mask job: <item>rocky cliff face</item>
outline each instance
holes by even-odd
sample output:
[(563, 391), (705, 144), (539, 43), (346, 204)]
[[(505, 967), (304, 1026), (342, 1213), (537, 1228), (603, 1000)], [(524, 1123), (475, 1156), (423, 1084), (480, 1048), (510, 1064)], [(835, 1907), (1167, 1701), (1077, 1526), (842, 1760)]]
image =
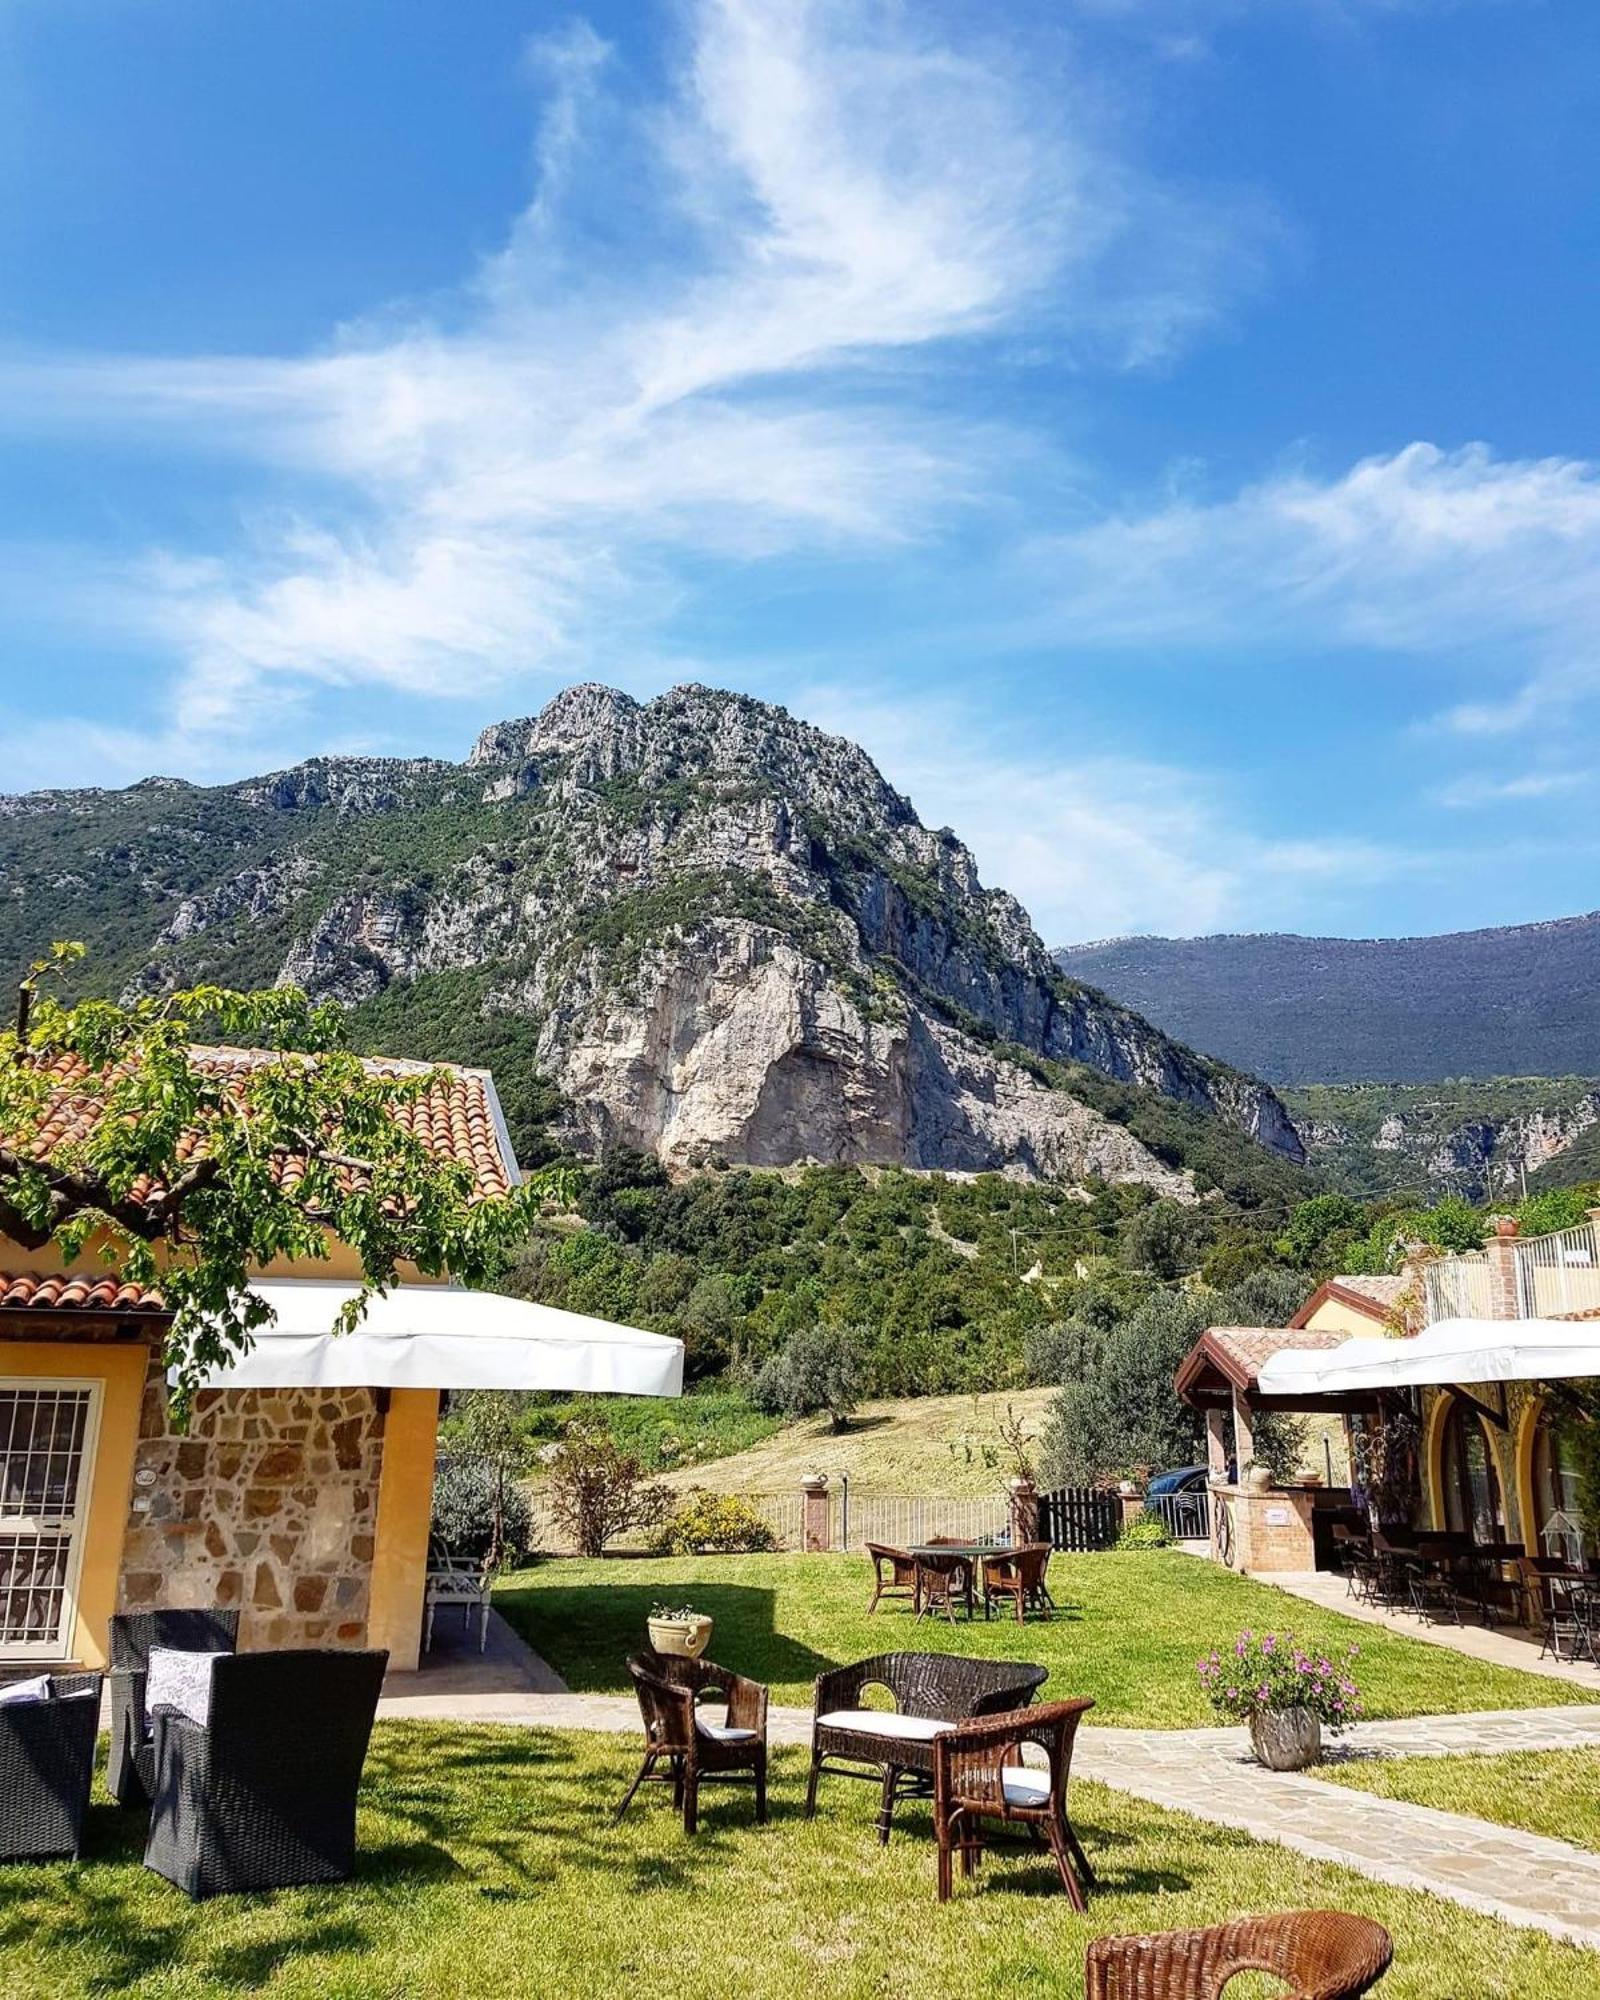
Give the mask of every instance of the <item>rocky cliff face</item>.
[[(198, 977), (289, 981), (353, 1005), (376, 1038), (470, 1058), (487, 1033), (558, 1086), (564, 1134), (590, 1150), (617, 1143), (655, 1149), (670, 1163), (904, 1162), (919, 1167), (1141, 1180), (1181, 1197), (1193, 1191), (1182, 1165), (1184, 1134), (1226, 1128), (1286, 1162), (1302, 1156), (1288, 1113), (1269, 1088), (1181, 1047), (1130, 1011), (1061, 975), (1013, 897), (981, 886), (972, 857), (951, 832), (927, 830), (859, 748), (745, 697), (690, 686), (642, 706), (614, 689), (581, 685), (561, 694), (539, 715), (485, 729), (464, 766), (425, 760), (326, 759), (216, 792), (181, 786), (116, 794), (48, 794), (11, 818), (0, 855), (0, 943), (19, 960), (35, 945), (18, 908), (51, 862), (52, 934), (87, 935), (125, 983), (147, 990)], [(72, 884), (112, 881), (122, 918), (104, 940), (93, 936), (99, 909)], [(1151, 1129), (1160, 1104), (1186, 1119), (1170, 1133)]]

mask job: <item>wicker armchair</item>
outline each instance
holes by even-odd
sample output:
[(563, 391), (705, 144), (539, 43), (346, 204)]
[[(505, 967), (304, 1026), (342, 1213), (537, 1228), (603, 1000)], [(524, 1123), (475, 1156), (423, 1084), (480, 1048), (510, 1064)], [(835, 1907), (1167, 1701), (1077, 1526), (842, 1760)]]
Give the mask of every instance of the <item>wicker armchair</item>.
[[(1027, 1706), (1047, 1677), (1047, 1669), (1027, 1663), (966, 1658), (942, 1653), (897, 1652), (874, 1657), (818, 1676), (816, 1684), (812, 1753), (805, 1816), (814, 1816), (819, 1780), (824, 1773), (877, 1783), (881, 1791), (878, 1831), (881, 1843), (889, 1840), (895, 1801), (904, 1796), (931, 1796), (934, 1770), (933, 1741), (954, 1724)], [(892, 1711), (864, 1708), (863, 1696), (873, 1688), (885, 1689), (895, 1703)]]
[[(708, 1661), (673, 1659), (653, 1653), (629, 1657), (628, 1670), (634, 1682), (646, 1736), (645, 1754), (637, 1775), (614, 1811), (620, 1820), (645, 1782), (670, 1783), (688, 1835), (697, 1831), (699, 1787), (704, 1780), (719, 1781), (747, 1773), (753, 1778), (756, 1822), (766, 1823), (768, 1691), (764, 1686)], [(719, 1725), (700, 1716), (697, 1708), (707, 1698), (726, 1707), (726, 1720)]]
[(917, 1620), (930, 1613), (943, 1614), (950, 1623), (955, 1623), (955, 1606), (959, 1603), (964, 1605), (970, 1618), (974, 1607), (973, 1564), (967, 1558), (920, 1555), (913, 1562), (914, 1596), (917, 1607)]
[(170, 1609), (143, 1613), (114, 1615), (110, 1620), (111, 1735), (107, 1777), (108, 1788), (119, 1804), (130, 1807), (148, 1804), (154, 1774), (154, 1751), (144, 1703), (150, 1652), (155, 1648), (232, 1653), (236, 1648), (240, 1613), (233, 1609)]
[(145, 1864), (194, 1897), (348, 1879), (354, 1865), (357, 1792), (388, 1655), (385, 1651), (305, 1649), (236, 1655), (218, 1659), (212, 1671), (209, 1717), (204, 1727), (166, 1707), (154, 1711), (154, 1783)]
[(880, 1601), (886, 1598), (899, 1597), (916, 1600), (916, 1560), (908, 1552), (894, 1547), (868, 1542), (865, 1547), (874, 1567), (874, 1586), (872, 1598), (867, 1608), (869, 1614), (876, 1609)]
[(89, 1795), (99, 1720), (101, 1677), (98, 1673), (49, 1676), (51, 1696), (48, 1700), (0, 1703), (0, 1860), (78, 1857)]
[[(1044, 1704), (960, 1725), (934, 1740), (934, 1802), (940, 1902), (951, 1896), (952, 1852), (960, 1850), (963, 1875), (973, 1874), (981, 1849), (981, 1821), (989, 1818), (1023, 1826), (1050, 1848), (1071, 1905), (1081, 1912), (1086, 1906), (1085, 1891), (1095, 1877), (1067, 1815), (1067, 1794), (1074, 1741), (1081, 1716), (1094, 1705), (1090, 1698)], [(1045, 1752), (1045, 1765), (1024, 1764), (1020, 1751), (1025, 1744), (1034, 1744)]]
[(1029, 1609), (1048, 1620), (1054, 1607), (1045, 1579), (1053, 1548), (1048, 1542), (1027, 1544), (981, 1559), (981, 1579), (985, 1619), (989, 1619), (994, 1602), (1012, 1603), (1017, 1623), (1022, 1623)]
[(1289, 1984), (1284, 2000), (1357, 2000), (1381, 1980), (1392, 1959), (1392, 1942), (1384, 1927), (1359, 1916), (1336, 1911), (1302, 1911), (1239, 1919), (1213, 1927), (1148, 1936), (1096, 1939), (1087, 1947), (1085, 2000), (1222, 2000), (1226, 1986), (1238, 1974), (1252, 1970), (1273, 1975)]

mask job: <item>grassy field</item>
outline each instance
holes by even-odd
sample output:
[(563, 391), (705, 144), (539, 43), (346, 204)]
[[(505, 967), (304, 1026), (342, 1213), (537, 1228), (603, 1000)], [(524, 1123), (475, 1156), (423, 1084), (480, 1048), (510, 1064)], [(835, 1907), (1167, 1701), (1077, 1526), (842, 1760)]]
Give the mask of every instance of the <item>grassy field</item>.
[(1600, 1700), (1600, 1693), (1466, 1659), (1446, 1649), (1329, 1613), (1196, 1558), (1161, 1551), (1054, 1558), (1049, 1584), (1062, 1614), (1050, 1622), (945, 1624), (890, 1604), (867, 1617), (871, 1573), (864, 1557), (790, 1555), (652, 1560), (554, 1560), (509, 1577), (496, 1590), (495, 1604), (576, 1689), (625, 1691), (625, 1656), (642, 1642), (646, 1614), (662, 1598), (691, 1603), (716, 1618), (713, 1656), (769, 1683), (780, 1703), (809, 1704), (814, 1677), (826, 1667), (906, 1646), (1026, 1659), (1050, 1666), (1049, 1696), (1093, 1695), (1096, 1722), (1159, 1727), (1193, 1726), (1212, 1720), (1198, 1689), (1194, 1666), (1201, 1652), (1247, 1628), (1293, 1631), (1326, 1648), (1360, 1647), (1357, 1675), (1371, 1715), (1385, 1717)]
[(825, 1416), (786, 1426), (750, 1448), (669, 1476), (674, 1486), (700, 1485), (719, 1492), (795, 1493), (804, 1475), (821, 1469), (835, 1482), (845, 1473), (863, 1494), (987, 1499), (999, 1493), (1013, 1469), (998, 1429), (1010, 1407), (1036, 1435), (1054, 1390), (1024, 1389), (1006, 1392), (863, 1403), (846, 1433), (833, 1433)]
[(1000, 1846), (946, 1908), (937, 1906), (927, 1808), (908, 1807), (887, 1851), (872, 1839), (870, 1789), (836, 1784), (815, 1822), (801, 1820), (802, 1762), (797, 1752), (775, 1760), (772, 1823), (754, 1828), (748, 1796), (720, 1786), (703, 1801), (701, 1834), (687, 1842), (664, 1794), (646, 1796), (620, 1825), (608, 1818), (638, 1755), (632, 1738), (386, 1723), (376, 1730), (363, 1797), (357, 1877), (351, 1884), (194, 1904), (141, 1866), (143, 1818), (96, 1802), (85, 1862), (0, 1870), (0, 1995), (5, 2000), (188, 2000), (246, 1993), (314, 2000), (593, 2000), (596, 1994), (740, 1995), (740, 2000), (857, 2000), (1080, 1995), (1083, 1952), (1089, 1935), (1204, 1923), (1243, 1911), (1328, 1904), (1366, 1913), (1390, 1927), (1398, 1952), (1384, 2000), (1443, 2000), (1537, 1992), (1543, 2000), (1590, 2000), (1600, 1988), (1600, 1956), (1083, 1784), (1072, 1793), (1077, 1827), (1103, 1882), (1085, 1918), (1074, 1915), (1034, 1850)]
[(1313, 1776), (1387, 1797), (1465, 1814), (1600, 1851), (1600, 1747), (1558, 1751), (1368, 1760), (1318, 1767)]

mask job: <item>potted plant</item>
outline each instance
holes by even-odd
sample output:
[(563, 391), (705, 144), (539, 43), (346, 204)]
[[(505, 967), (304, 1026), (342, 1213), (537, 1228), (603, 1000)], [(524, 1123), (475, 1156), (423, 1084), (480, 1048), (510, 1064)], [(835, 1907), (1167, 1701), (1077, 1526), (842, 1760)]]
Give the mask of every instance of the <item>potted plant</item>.
[(673, 1608), (658, 1603), (652, 1608), (647, 1621), (648, 1637), (653, 1648), (658, 1654), (698, 1660), (708, 1647), (713, 1625), (712, 1617), (691, 1607)]
[(1300, 1644), (1291, 1633), (1255, 1635), (1248, 1630), (1240, 1634), (1230, 1651), (1214, 1650), (1197, 1664), (1201, 1687), (1214, 1711), (1225, 1720), (1247, 1723), (1257, 1760), (1273, 1770), (1298, 1770), (1319, 1760), (1323, 1730), (1336, 1735), (1358, 1717), (1362, 1706), (1351, 1665), (1359, 1650), (1352, 1644), (1343, 1665)]

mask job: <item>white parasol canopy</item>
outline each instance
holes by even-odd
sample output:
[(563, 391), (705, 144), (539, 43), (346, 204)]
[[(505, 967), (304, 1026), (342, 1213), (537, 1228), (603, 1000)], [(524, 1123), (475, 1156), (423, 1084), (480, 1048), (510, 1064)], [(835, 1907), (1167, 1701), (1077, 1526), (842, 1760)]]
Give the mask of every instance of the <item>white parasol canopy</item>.
[(1392, 1387), (1556, 1380), (1600, 1376), (1600, 1322), (1551, 1320), (1488, 1321), (1456, 1318), (1440, 1320), (1411, 1338), (1356, 1338), (1328, 1351), (1285, 1350), (1269, 1358), (1258, 1371), (1260, 1393), (1277, 1396), (1343, 1393)]
[(255, 1332), (250, 1351), (206, 1378), (205, 1388), (350, 1387), (535, 1390), (675, 1396), (682, 1391), (683, 1347), (676, 1339), (510, 1297), (449, 1286), (400, 1285), (369, 1301), (362, 1319), (351, 1333), (335, 1334), (338, 1311), (360, 1292), (356, 1285), (320, 1280), (260, 1280), (249, 1289), (274, 1309), (276, 1320)]

